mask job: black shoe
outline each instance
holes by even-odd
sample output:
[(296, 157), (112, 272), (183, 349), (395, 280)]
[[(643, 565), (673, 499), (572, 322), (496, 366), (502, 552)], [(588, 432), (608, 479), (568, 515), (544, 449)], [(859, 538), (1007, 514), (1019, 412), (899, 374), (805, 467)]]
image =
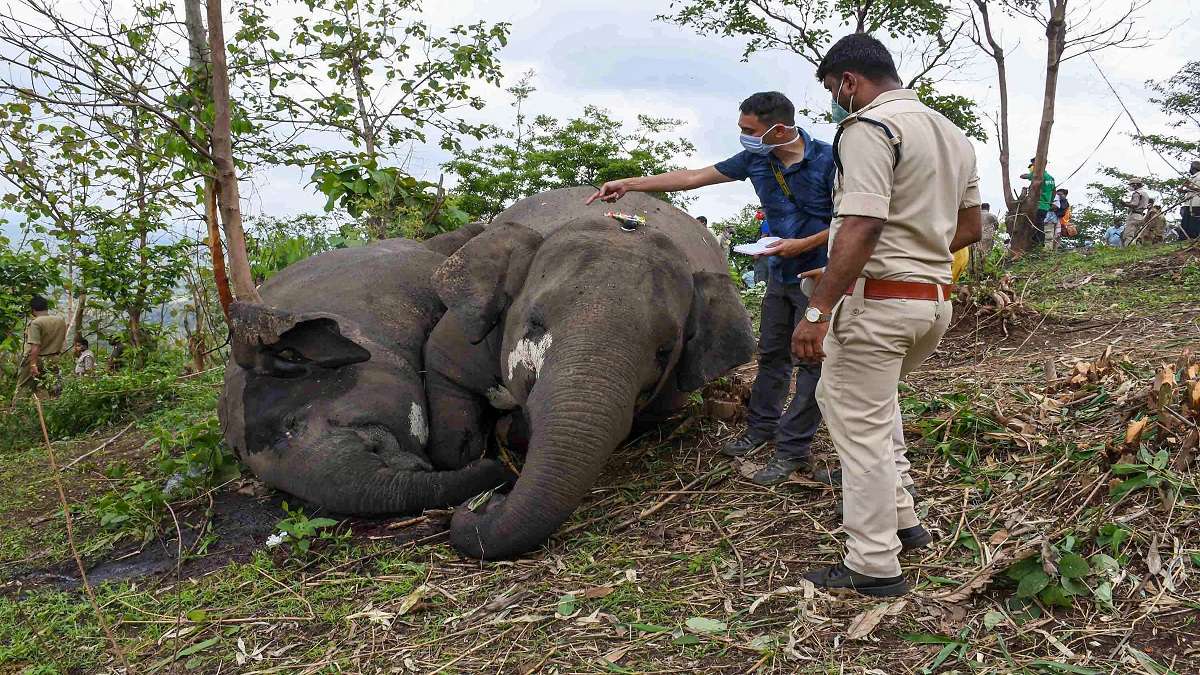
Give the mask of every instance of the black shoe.
[(812, 582), (818, 589), (833, 590), (851, 590), (865, 595), (885, 597), (900, 596), (906, 594), (909, 588), (903, 576), (883, 578), (875, 578), (852, 571), (841, 562), (830, 567), (809, 572), (803, 578)]
[(801, 471), (807, 473), (810, 467), (808, 458), (785, 458), (774, 455), (765, 467), (754, 474), (750, 479), (753, 483), (764, 486), (773, 486), (785, 482), (794, 471)]
[(748, 432), (724, 444), (720, 451), (722, 455), (733, 457), (741, 457), (765, 445), (769, 441), (766, 439), (760, 439)]
[(897, 530), (897, 533), (902, 547), (900, 554), (903, 555), (929, 546), (933, 540), (931, 534), (920, 525)]

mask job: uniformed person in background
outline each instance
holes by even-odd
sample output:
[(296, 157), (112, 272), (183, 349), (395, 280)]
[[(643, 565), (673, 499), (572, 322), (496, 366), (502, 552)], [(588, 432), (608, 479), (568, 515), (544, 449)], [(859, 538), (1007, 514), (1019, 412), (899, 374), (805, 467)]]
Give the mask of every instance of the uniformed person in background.
[(1141, 179), (1134, 178), (1129, 181), (1130, 197), (1121, 204), (1127, 209), (1125, 225), (1122, 235), (1122, 243), (1126, 246), (1132, 245), (1139, 238), (1149, 204), (1150, 198), (1144, 183)]
[(62, 317), (49, 314), (47, 299), (35, 294), (30, 301), (30, 309), (33, 316), (26, 329), (22, 359), (18, 371), (17, 387), (13, 398), (19, 397), (25, 390), (36, 391), (39, 383), (48, 370), (53, 370), (54, 361), (51, 357), (62, 354), (67, 330), (65, 322)]
[(951, 254), (981, 238), (980, 200), (974, 150), (964, 134), (948, 119), (920, 103), (915, 92), (902, 87), (891, 55), (877, 39), (862, 33), (845, 36), (832, 47), (817, 70), (817, 77), (834, 97), (834, 118), (842, 118), (833, 148), (837, 169), (829, 262), (813, 292), (805, 318), (794, 331), (792, 348), (799, 360), (824, 363), (817, 397), (841, 463), (847, 554), (843, 562), (804, 575), (818, 587), (850, 589), (872, 595), (899, 595), (908, 591), (898, 555), (931, 544), (931, 536), (919, 525), (910, 491), (897, 392), (899, 380), (932, 354), (951, 320)]

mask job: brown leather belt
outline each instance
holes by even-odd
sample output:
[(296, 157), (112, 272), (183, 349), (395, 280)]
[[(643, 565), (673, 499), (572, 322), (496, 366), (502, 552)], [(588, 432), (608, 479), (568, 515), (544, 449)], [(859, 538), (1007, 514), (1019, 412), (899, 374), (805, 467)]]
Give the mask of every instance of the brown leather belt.
[[(871, 300), (898, 299), (929, 300), (950, 299), (955, 289), (953, 284), (940, 284), (891, 280), (871, 279), (864, 279), (863, 297)], [(845, 295), (853, 295), (856, 285), (852, 283), (846, 291)]]

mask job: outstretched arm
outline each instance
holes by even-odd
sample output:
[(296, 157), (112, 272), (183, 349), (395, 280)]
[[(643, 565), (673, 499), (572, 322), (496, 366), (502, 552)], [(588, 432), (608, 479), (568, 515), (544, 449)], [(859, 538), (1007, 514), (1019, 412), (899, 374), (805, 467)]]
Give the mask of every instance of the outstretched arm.
[(598, 199), (611, 202), (622, 197), (627, 192), (670, 192), (690, 190), (709, 185), (728, 182), (734, 180), (721, 173), (712, 165), (701, 169), (679, 170), (651, 176), (625, 178), (604, 183), (597, 192), (588, 198), (585, 203), (589, 204)]

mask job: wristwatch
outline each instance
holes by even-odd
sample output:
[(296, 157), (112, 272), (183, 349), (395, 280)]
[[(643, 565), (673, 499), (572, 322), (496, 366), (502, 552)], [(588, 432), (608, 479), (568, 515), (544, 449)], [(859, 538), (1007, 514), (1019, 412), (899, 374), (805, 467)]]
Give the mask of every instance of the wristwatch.
[(828, 313), (822, 313), (818, 308), (810, 306), (806, 310), (804, 314), (805, 320), (811, 323), (820, 323), (829, 322), (832, 317), (832, 312)]

